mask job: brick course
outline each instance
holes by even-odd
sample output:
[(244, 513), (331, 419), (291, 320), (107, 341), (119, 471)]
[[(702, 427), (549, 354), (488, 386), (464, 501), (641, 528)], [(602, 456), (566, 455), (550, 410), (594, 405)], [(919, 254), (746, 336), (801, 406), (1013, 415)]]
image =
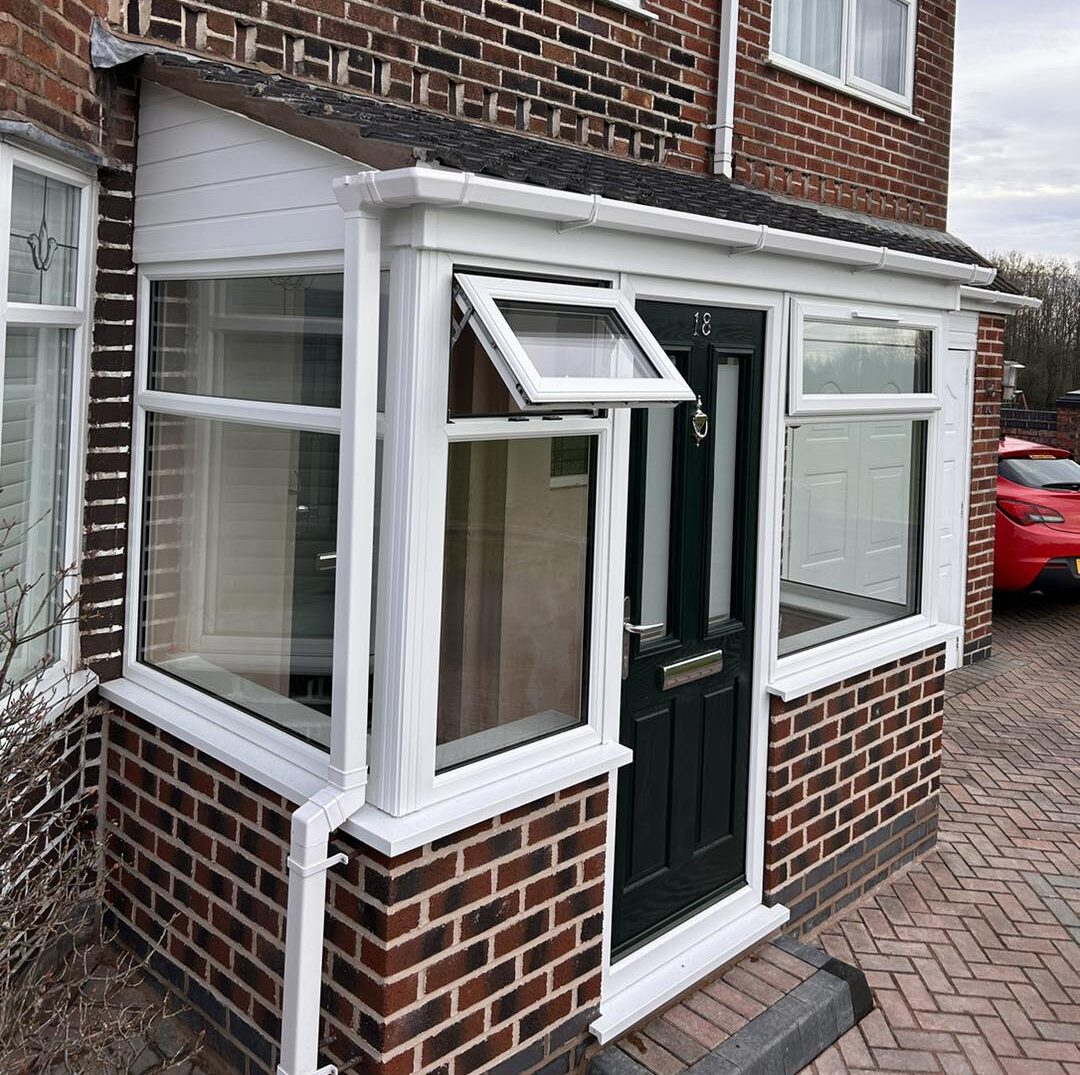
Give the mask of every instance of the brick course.
[[(392, 859), (340, 835), (330, 849), (348, 854), (349, 864), (329, 873), (323, 998), (325, 1055), (345, 1069), (367, 1072), (470, 1072), (512, 1055), (518, 1072), (578, 1059), (599, 997), (607, 787), (600, 777)], [(183, 994), (211, 1028), (213, 1044), (234, 1070), (252, 1075), (273, 1070), (280, 1025), (289, 817), (292, 804), (174, 738), (126, 714), (110, 715), (106, 807), (111, 909), (129, 941), (140, 949), (160, 948), (152, 964), (166, 982)]]
[(992, 643), (993, 585), (997, 452), (1000, 435), (1000, 415), (1005, 326), (1002, 316), (980, 316), (974, 386), (971, 484), (969, 514), (968, 565), (964, 650), (964, 663), (972, 663), (990, 656)]
[(936, 822), (944, 689), (944, 652), (940, 647), (894, 662), (789, 703), (773, 699), (770, 727), (767, 789), (764, 887), (767, 902), (787, 904), (792, 913), (792, 927), (808, 931), (878, 882), (901, 861), (933, 844)]

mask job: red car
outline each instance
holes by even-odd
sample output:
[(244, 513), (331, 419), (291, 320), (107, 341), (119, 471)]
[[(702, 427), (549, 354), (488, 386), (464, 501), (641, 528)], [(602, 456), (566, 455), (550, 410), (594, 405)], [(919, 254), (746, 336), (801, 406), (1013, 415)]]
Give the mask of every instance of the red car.
[(1067, 451), (1010, 437), (1001, 440), (998, 463), (994, 585), (997, 589), (1011, 591), (1080, 588), (1080, 465), (1070, 457)]

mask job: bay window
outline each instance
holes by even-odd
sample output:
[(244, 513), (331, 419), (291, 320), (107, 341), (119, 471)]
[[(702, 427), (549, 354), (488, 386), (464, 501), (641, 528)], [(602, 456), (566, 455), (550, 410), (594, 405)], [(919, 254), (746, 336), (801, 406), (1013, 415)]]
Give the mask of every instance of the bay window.
[(150, 324), (142, 405), (145, 413), (142, 547), (138, 659), (145, 665), (322, 748), (329, 747), (332, 696), (342, 350), (343, 278), (339, 272), (295, 275), (153, 281), (149, 293)]
[(933, 323), (882, 310), (852, 310), (795, 303), (793, 308), (788, 414), (785, 437), (778, 653), (780, 657), (919, 615), (923, 607), (928, 465), (932, 456), (934, 418), (939, 406), (934, 391), (934, 346), (940, 334)]
[(884, 102), (909, 108), (912, 100), (916, 22), (916, 0), (774, 0), (771, 46), (772, 62), (836, 87), (877, 98)]
[(67, 675), (74, 663), (73, 604), (77, 583), (67, 573), (77, 556), (76, 519), (81, 466), (73, 466), (73, 444), (78, 432), (74, 407), (84, 377), (93, 189), (88, 177), (40, 157), (0, 144), (0, 221), (8, 236), (0, 252), (0, 587), (0, 630), (6, 643), (20, 640), (4, 678), (5, 685), (54, 672)]

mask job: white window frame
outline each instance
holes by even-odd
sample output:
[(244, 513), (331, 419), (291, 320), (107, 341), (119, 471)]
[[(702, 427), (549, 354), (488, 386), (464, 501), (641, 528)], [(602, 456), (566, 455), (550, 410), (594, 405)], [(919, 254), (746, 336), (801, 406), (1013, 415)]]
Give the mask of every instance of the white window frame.
[(803, 393), (805, 326), (807, 321), (845, 325), (919, 330), (931, 333), (933, 341), (938, 341), (943, 328), (942, 317), (932, 314), (922, 315), (895, 308), (858, 303), (849, 305), (792, 300), (790, 330), (789, 395), (788, 412), (789, 416), (883, 414), (940, 409), (941, 368), (935, 343), (931, 343), (929, 391), (922, 393), (888, 394), (831, 394)]
[[(155, 695), (165, 706), (155, 705), (156, 722), (177, 727), (186, 738), (199, 740), (202, 723), (210, 730), (201, 733), (209, 741), (215, 725), (231, 740), (240, 739), (268, 759), (278, 759), (324, 781), (330, 758), (328, 751), (217, 697), (169, 675), (140, 659), (142, 572), (145, 510), (146, 438), (149, 416), (153, 413), (219, 420), (273, 428), (340, 434), (342, 409), (169, 392), (148, 388), (150, 363), (151, 289), (155, 282), (238, 279), (254, 277), (344, 273), (341, 253), (334, 256), (282, 256), (160, 263), (141, 268), (138, 274), (137, 333), (135, 358), (127, 596), (123, 678)], [(347, 674), (354, 664), (334, 661), (335, 679), (343, 667)], [(347, 484), (339, 478), (339, 491), (347, 496)], [(294, 777), (285, 786), (295, 795)], [(366, 665), (355, 674), (369, 675)], [(381, 436), (383, 423), (379, 421), (377, 432)]]
[[(10, 217), (0, 209), (0, 386), (2, 381), (6, 347), (6, 333), (8, 326), (68, 329), (73, 332), (67, 430), (66, 515), (62, 532), (63, 564), (75, 566), (77, 587), (80, 567), (82, 510), (86, 444), (86, 407), (93, 289), (92, 276), (96, 250), (94, 225), (97, 218), (97, 185), (94, 176), (0, 140), (0, 208), (12, 206), (13, 169), (17, 167), (79, 188), (80, 193), (77, 270), (74, 302), (71, 306), (8, 302), (8, 285)], [(89, 691), (97, 682), (96, 676), (80, 667), (78, 609), (75, 605), (70, 614), (72, 621), (61, 628), (57, 658), (47, 669), (31, 675), (29, 681), (35, 690), (48, 693), (59, 710)]]
[[(920, 583), (918, 609), (914, 614), (785, 655), (779, 656), (779, 585), (772, 610), (770, 691), (788, 701), (901, 655), (945, 641), (955, 633), (955, 626), (941, 624), (937, 618), (937, 522), (941, 463), (943, 455), (940, 387), (947, 340), (945, 316), (932, 311), (861, 304), (821, 303), (813, 299), (792, 298), (789, 313), (789, 389), (797, 376), (801, 385), (801, 344), (794, 344), (807, 316), (838, 322), (851, 321), (854, 310), (893, 327), (925, 329), (933, 334), (930, 350), (932, 393), (887, 396), (892, 405), (888, 410), (878, 405), (877, 397), (841, 396), (817, 397), (826, 405), (803, 413), (794, 411), (795, 394), (780, 427), (776, 479), (778, 491), (786, 488), (784, 440), (791, 425), (832, 424), (839, 419), (862, 422), (892, 420), (926, 421), (926, 438), (920, 560)], [(777, 579), (782, 565), (784, 496), (777, 496), (775, 527), (779, 538), (776, 562)]]
[(906, 92), (898, 94), (855, 75), (855, 42), (857, 7), (859, 0), (843, 0), (840, 66), (841, 78), (785, 55), (775, 46), (775, 15), (770, 31), (769, 64), (781, 69), (909, 116), (913, 106), (918, 9), (916, 0), (897, 0), (908, 8), (907, 29), (903, 65)]
[[(496, 276), (478, 276), (463, 272), (455, 275), (455, 285), (471, 308), (471, 322), (477, 337), (508, 389), (525, 410), (582, 406), (615, 406), (636, 403), (671, 404), (696, 397), (625, 295), (617, 289), (547, 282)], [(577, 308), (597, 308), (613, 312), (658, 374), (652, 378), (623, 378), (545, 377), (539, 372), (498, 306), (499, 300)]]
[[(622, 608), (622, 571), (612, 571), (613, 560), (621, 565), (626, 490), (615, 474), (618, 457), (626, 458), (630, 414), (617, 408), (598, 415), (562, 415), (556, 422), (541, 415), (448, 418), (450, 346), (455, 264), (451, 255), (431, 250), (399, 249), (393, 257), (388, 333), (387, 414), (393, 416), (384, 448), (384, 474), (396, 487), (384, 486), (379, 564), (375, 687), (368, 803), (414, 825), (466, 824), (473, 806), (488, 816), (525, 784), (538, 788), (568, 772), (620, 758), (627, 752), (611, 742), (619, 707), (619, 634), (611, 629), (612, 608)], [(441, 636), (446, 494), (449, 447), (452, 443), (557, 436), (595, 436), (596, 456), (591, 603), (585, 658), (589, 668), (585, 723), (436, 773), (436, 737)], [(631, 301), (619, 288), (577, 288), (592, 305), (612, 290), (619, 296), (610, 305)], [(530, 268), (492, 262), (482, 267), (512, 277)], [(521, 288), (536, 296), (536, 282), (520, 280)], [(598, 281), (616, 283), (609, 274), (598, 274)], [(548, 264), (530, 270), (552, 274)]]

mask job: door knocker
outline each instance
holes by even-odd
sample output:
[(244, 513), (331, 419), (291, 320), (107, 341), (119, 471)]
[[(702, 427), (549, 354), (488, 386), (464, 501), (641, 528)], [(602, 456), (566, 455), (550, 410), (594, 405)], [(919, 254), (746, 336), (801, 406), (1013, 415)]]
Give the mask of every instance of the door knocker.
[(695, 446), (699, 446), (707, 437), (709, 428), (709, 419), (707, 414), (703, 410), (701, 404), (702, 403), (700, 395), (697, 396), (696, 407), (695, 413), (691, 417), (691, 431), (695, 441)]

